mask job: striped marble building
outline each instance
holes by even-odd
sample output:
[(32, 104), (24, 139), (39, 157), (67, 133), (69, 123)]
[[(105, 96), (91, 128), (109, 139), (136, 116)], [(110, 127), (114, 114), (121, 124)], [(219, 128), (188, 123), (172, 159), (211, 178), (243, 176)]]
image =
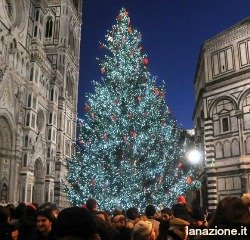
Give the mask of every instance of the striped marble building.
[(62, 182), (67, 172), (66, 163), (74, 151), (74, 143), (76, 136), (76, 125), (78, 90), (82, 12), (82, 0), (1, 0), (0, 5), (0, 203), (37, 202), (38, 204), (49, 201), (57, 203), (60, 208), (67, 207), (69, 203), (66, 195), (63, 190)]
[(204, 154), (203, 167), (201, 173), (201, 179), (203, 184), (202, 195), (202, 205), (207, 206), (211, 209), (215, 208), (219, 200), (227, 196), (240, 196), (246, 192), (250, 192), (250, 18), (247, 18), (206, 41), (202, 45), (197, 66), (195, 80), (196, 104), (193, 116), (196, 132), (196, 140), (197, 144)]

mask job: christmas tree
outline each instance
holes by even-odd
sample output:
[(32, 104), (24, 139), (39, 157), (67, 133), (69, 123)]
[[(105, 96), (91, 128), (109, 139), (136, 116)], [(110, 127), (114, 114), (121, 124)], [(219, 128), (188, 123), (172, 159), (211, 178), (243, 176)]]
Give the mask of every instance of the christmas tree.
[(196, 182), (192, 178), (192, 171), (185, 170), (185, 163), (181, 162), (185, 152), (185, 148), (181, 141), (179, 129), (165, 102), (165, 87), (157, 86), (156, 79), (150, 75), (148, 68), (149, 60), (141, 45), (141, 34), (131, 26), (130, 18), (126, 10), (122, 9), (116, 19), (116, 23), (106, 35), (106, 43), (100, 43), (100, 49), (106, 53), (100, 61), (100, 69), (103, 76), (101, 82), (95, 82), (95, 93), (86, 95), (88, 100), (84, 107), (85, 119), (79, 121), (80, 134), (76, 156), (68, 162), (68, 175), (67, 179), (70, 185), (67, 190), (70, 201), (75, 205), (83, 204), (90, 197), (95, 198), (99, 204), (101, 209), (113, 209), (118, 206), (125, 209), (132, 206), (142, 208), (149, 204), (169, 206), (175, 202), (178, 195), (193, 187)]

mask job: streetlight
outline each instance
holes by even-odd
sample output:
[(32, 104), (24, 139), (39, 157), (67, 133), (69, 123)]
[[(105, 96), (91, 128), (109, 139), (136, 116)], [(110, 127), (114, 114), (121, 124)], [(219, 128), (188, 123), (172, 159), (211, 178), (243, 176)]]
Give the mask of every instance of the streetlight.
[(192, 164), (195, 165), (199, 164), (199, 163), (201, 160), (201, 153), (197, 150), (196, 149), (191, 151), (190, 151), (187, 156), (188, 161)]

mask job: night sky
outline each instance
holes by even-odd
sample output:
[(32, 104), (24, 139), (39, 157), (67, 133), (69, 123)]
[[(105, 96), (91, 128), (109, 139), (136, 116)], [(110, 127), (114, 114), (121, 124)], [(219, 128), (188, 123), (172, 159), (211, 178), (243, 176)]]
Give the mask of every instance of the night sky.
[(193, 128), (192, 116), (195, 103), (193, 83), (200, 49), (203, 42), (228, 28), (233, 25), (250, 16), (250, 0), (83, 0), (83, 20), (82, 29), (81, 48), (78, 111), (78, 117), (82, 118), (84, 113), (83, 108), (86, 93), (95, 92), (91, 80), (100, 80), (102, 75), (96, 59), (102, 55), (98, 42), (104, 42), (106, 31), (111, 29), (112, 25), (116, 23), (115, 19), (122, 7), (125, 7), (129, 13), (132, 27), (141, 32), (142, 36), (142, 44), (147, 55), (150, 61), (149, 66), (149, 70), (152, 75), (157, 77), (159, 83), (165, 81), (167, 93), (166, 96), (166, 101), (172, 113), (176, 118), (180, 126), (186, 128)]

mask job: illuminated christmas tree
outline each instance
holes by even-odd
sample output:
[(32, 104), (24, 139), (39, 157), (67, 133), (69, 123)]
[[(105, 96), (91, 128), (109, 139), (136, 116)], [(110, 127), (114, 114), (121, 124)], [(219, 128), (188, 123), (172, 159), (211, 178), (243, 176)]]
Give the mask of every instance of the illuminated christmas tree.
[(84, 107), (85, 119), (79, 121), (80, 129), (80, 134), (77, 153), (75, 157), (69, 161), (69, 173), (67, 179), (71, 185), (67, 190), (70, 201), (75, 205), (83, 204), (89, 197), (95, 198), (99, 204), (101, 209), (113, 209), (118, 206), (125, 208), (133, 206), (144, 208), (148, 203), (169, 206), (175, 202), (177, 195), (183, 194), (197, 182), (192, 180), (192, 172), (185, 170), (185, 163), (181, 162), (185, 151), (180, 136), (180, 131), (165, 102), (165, 88), (157, 86), (156, 79), (151, 76), (148, 70), (149, 60), (141, 45), (141, 34), (131, 26), (130, 19), (126, 10), (122, 8), (111, 31), (107, 31), (105, 44), (101, 43), (99, 48), (107, 54), (100, 60), (100, 69), (103, 76), (101, 82), (95, 82), (95, 93), (87, 96), (88, 100)]

